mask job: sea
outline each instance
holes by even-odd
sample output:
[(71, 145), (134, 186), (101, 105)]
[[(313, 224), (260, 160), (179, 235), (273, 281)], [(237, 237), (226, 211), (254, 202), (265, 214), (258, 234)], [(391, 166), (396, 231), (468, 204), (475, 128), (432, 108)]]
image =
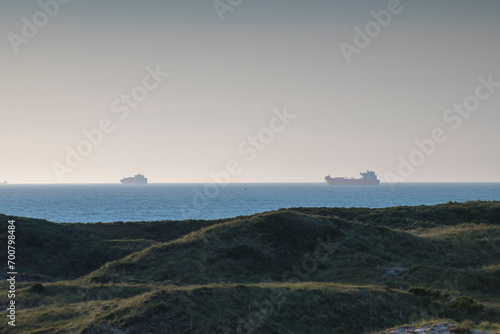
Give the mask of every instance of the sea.
[(284, 208), (303, 207), (356, 207), (377, 208), (384, 207), (430, 205), (450, 202), (462, 202), (479, 200), (492, 201), (500, 201), (500, 183), (382, 183), (377, 186), (328, 186), (323, 183), (246, 183), (224, 184), (150, 184), (143, 186), (128, 186), (120, 184), (45, 184), (41, 185), (11, 184), (0, 186), (0, 213), (8, 215), (38, 218), (61, 223), (92, 222), (179, 220), (194, 219), (220, 219), (252, 214)]

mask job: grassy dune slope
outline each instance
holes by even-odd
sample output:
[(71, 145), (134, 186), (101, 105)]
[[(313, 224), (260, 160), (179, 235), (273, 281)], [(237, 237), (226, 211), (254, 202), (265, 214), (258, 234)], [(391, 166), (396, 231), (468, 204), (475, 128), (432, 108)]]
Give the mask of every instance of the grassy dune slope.
[[(285, 333), (293, 327), (295, 333), (330, 333), (334, 330), (340, 333), (361, 333), (419, 319), (423, 315), (432, 316), (433, 310), (416, 297), (408, 293), (376, 287), (353, 286), (328, 283), (263, 283), (246, 285), (236, 284), (215, 284), (205, 285), (149, 287), (149, 291), (139, 294), (140, 286), (133, 286), (137, 295), (129, 297), (130, 289), (123, 289), (115, 294), (121, 298), (90, 301), (75, 300), (75, 302), (67, 304), (57, 302), (48, 306), (42, 306), (24, 311), (17, 330), (26, 333), (43, 331), (56, 332), (107, 333), (111, 330), (127, 330), (131, 333), (169, 333), (237, 333), (238, 328), (244, 332), (252, 331), (258, 333)], [(51, 286), (47, 290), (66, 289), (71, 288), (67, 285), (63, 287)], [(95, 285), (88, 290), (96, 289)]]
[(117, 272), (125, 273), (135, 282), (162, 281), (190, 284), (207, 284), (211, 282), (252, 282), (285, 281), (290, 277), (305, 281), (338, 282), (354, 284), (376, 284), (405, 289), (411, 285), (422, 285), (448, 289), (452, 284), (455, 289), (486, 292), (496, 295), (500, 294), (500, 225), (476, 224), (463, 224), (430, 229), (425, 233), (411, 233), (368, 224), (355, 223), (332, 217), (313, 216), (292, 211), (282, 211), (256, 215), (248, 219), (238, 219), (199, 230), (177, 240), (152, 246), (121, 259), (107, 264), (85, 278), (92, 282), (109, 282)]
[(473, 202), (459, 203), (453, 202), (432, 206), (420, 205), (422, 206), (410, 206), (392, 207), (372, 209), (366, 208), (294, 208), (295, 211), (311, 214), (317, 214), (323, 216), (335, 216), (348, 220), (361, 222), (395, 229), (410, 230), (437, 227), (441, 227), (449, 225), (453, 226), (462, 223), (479, 223), (483, 222), (494, 225), (500, 225), (500, 202), (478, 201)]
[[(500, 202), (469, 202), (427, 206), (378, 209), (342, 208), (301, 208), (282, 210), (218, 221), (148, 222), (99, 224), (57, 224), (41, 220), (16, 217), (19, 269), (17, 288), (18, 324), (14, 330), (6, 326), (6, 317), (0, 322), (1, 332), (24, 333), (190, 333), (236, 333), (238, 328), (245, 333), (363, 333), (372, 333), (401, 324), (446, 317), (450, 321), (464, 321), (483, 328), (500, 325)], [(0, 215), (0, 228), (4, 228), (9, 217)], [(5, 305), (7, 296), (1, 295), (0, 302)], [(0, 288), (5, 290), (7, 282), (1, 281)], [(473, 296), (478, 302), (459, 296)], [(418, 289), (407, 289), (417, 285), (423, 287)]]
[[(3, 231), (7, 231), (7, 220), (16, 220), (17, 248), (17, 258), (24, 260), (19, 263), (18, 270), (24, 279), (49, 281), (57, 279), (73, 279), (89, 273), (109, 261), (122, 258), (127, 255), (145, 248), (155, 243), (173, 240), (188, 234), (205, 226), (209, 226), (220, 221), (193, 221), (126, 222), (77, 224), (70, 223), (66, 224), (54, 223), (44, 220), (20, 217), (8, 216), (0, 214), (0, 227)], [(6, 249), (2, 248), (0, 254), (1, 258), (6, 258)]]

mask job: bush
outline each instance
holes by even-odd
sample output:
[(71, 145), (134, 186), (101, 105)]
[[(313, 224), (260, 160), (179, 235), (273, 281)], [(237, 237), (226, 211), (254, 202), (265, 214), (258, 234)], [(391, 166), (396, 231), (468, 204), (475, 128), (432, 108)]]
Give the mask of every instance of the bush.
[(484, 311), (484, 306), (481, 304), (477, 302), (472, 298), (467, 296), (461, 296), (452, 301), (449, 302), (445, 305), (450, 308), (461, 312), (469, 316), (476, 315), (479, 313)]
[(36, 293), (41, 293), (45, 292), (45, 288), (41, 283), (37, 283), (32, 285), (28, 288), (28, 291)]
[(432, 300), (437, 300), (447, 296), (443, 294), (441, 290), (421, 287), (409, 287), (408, 292), (420, 297), (428, 298)]
[(422, 297), (427, 296), (427, 289), (422, 287), (413, 287), (413, 286), (409, 288), (408, 291), (409, 292), (417, 296)]

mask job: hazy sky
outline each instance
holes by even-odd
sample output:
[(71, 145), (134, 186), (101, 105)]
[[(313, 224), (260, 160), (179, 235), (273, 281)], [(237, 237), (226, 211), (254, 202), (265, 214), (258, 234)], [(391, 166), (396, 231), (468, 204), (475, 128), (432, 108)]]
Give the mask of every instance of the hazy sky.
[[(76, 0), (54, 7), (55, 1), (0, 1), (0, 178), (13, 183), (117, 183), (120, 178), (142, 172), (153, 182), (211, 182), (211, 174), (231, 168), (230, 182), (322, 182), (324, 175), (353, 176), (366, 169), (375, 170), (384, 181), (391, 174), (408, 181), (500, 181), (500, 85), (500, 26), (500, 1), (420, 0), (383, 1), (271, 0), (219, 0), (218, 13), (212, 1), (152, 1)], [(429, 138), (440, 128), (439, 142), (426, 145), (427, 154), (418, 152), (415, 141)], [(88, 141), (82, 131), (96, 129), (105, 122), (102, 139), (93, 131), (95, 144)], [(87, 156), (67, 162), (68, 150), (82, 151)], [(472, 112), (447, 109), (467, 102)], [(283, 120), (275, 117), (285, 111), (295, 117)], [(355, 51), (346, 58), (341, 45)], [(372, 36), (358, 36), (367, 26)], [(401, 169), (401, 157), (412, 166)], [(378, 23), (371, 12), (380, 13)], [(165, 74), (149, 75), (158, 69)]]

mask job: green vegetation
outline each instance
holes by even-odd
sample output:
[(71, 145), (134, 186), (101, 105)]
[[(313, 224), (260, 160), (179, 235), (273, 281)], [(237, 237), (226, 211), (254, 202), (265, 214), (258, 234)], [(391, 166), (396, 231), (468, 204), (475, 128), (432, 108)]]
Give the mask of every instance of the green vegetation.
[[(295, 208), (214, 221), (117, 222), (106, 224), (59, 224), (28, 218), (0, 216), (0, 228), (6, 229), (7, 219), (15, 219), (18, 275), (16, 299), (19, 310), (15, 333), (236, 333), (238, 328), (244, 333), (371, 333), (403, 324), (442, 319), (476, 328), (495, 329), (500, 327), (500, 202), (468, 202), (427, 206), (375, 209), (353, 208)], [(0, 300), (4, 305), (8, 300), (3, 294)], [(0, 325), (8, 331), (4, 318)], [(0, 286), (6, 288), (7, 284), (4, 279)]]
[(449, 302), (445, 305), (452, 309), (457, 310), (469, 316), (476, 315), (484, 311), (485, 307), (477, 302), (472, 298), (468, 296), (461, 296)]
[[(7, 232), (7, 222), (10, 218), (16, 221), (16, 233), (18, 237), (16, 241), (17, 257), (22, 260), (17, 268), (24, 279), (43, 281), (51, 281), (63, 279), (73, 279), (89, 273), (97, 269), (107, 262), (118, 259), (154, 244), (176, 239), (215, 222), (190, 220), (186, 221), (130, 222), (75, 224), (71, 223), (65, 224), (54, 223), (44, 220), (20, 217), (0, 215), (0, 227)], [(2, 258), (6, 258), (6, 249), (2, 248), (0, 252)]]

